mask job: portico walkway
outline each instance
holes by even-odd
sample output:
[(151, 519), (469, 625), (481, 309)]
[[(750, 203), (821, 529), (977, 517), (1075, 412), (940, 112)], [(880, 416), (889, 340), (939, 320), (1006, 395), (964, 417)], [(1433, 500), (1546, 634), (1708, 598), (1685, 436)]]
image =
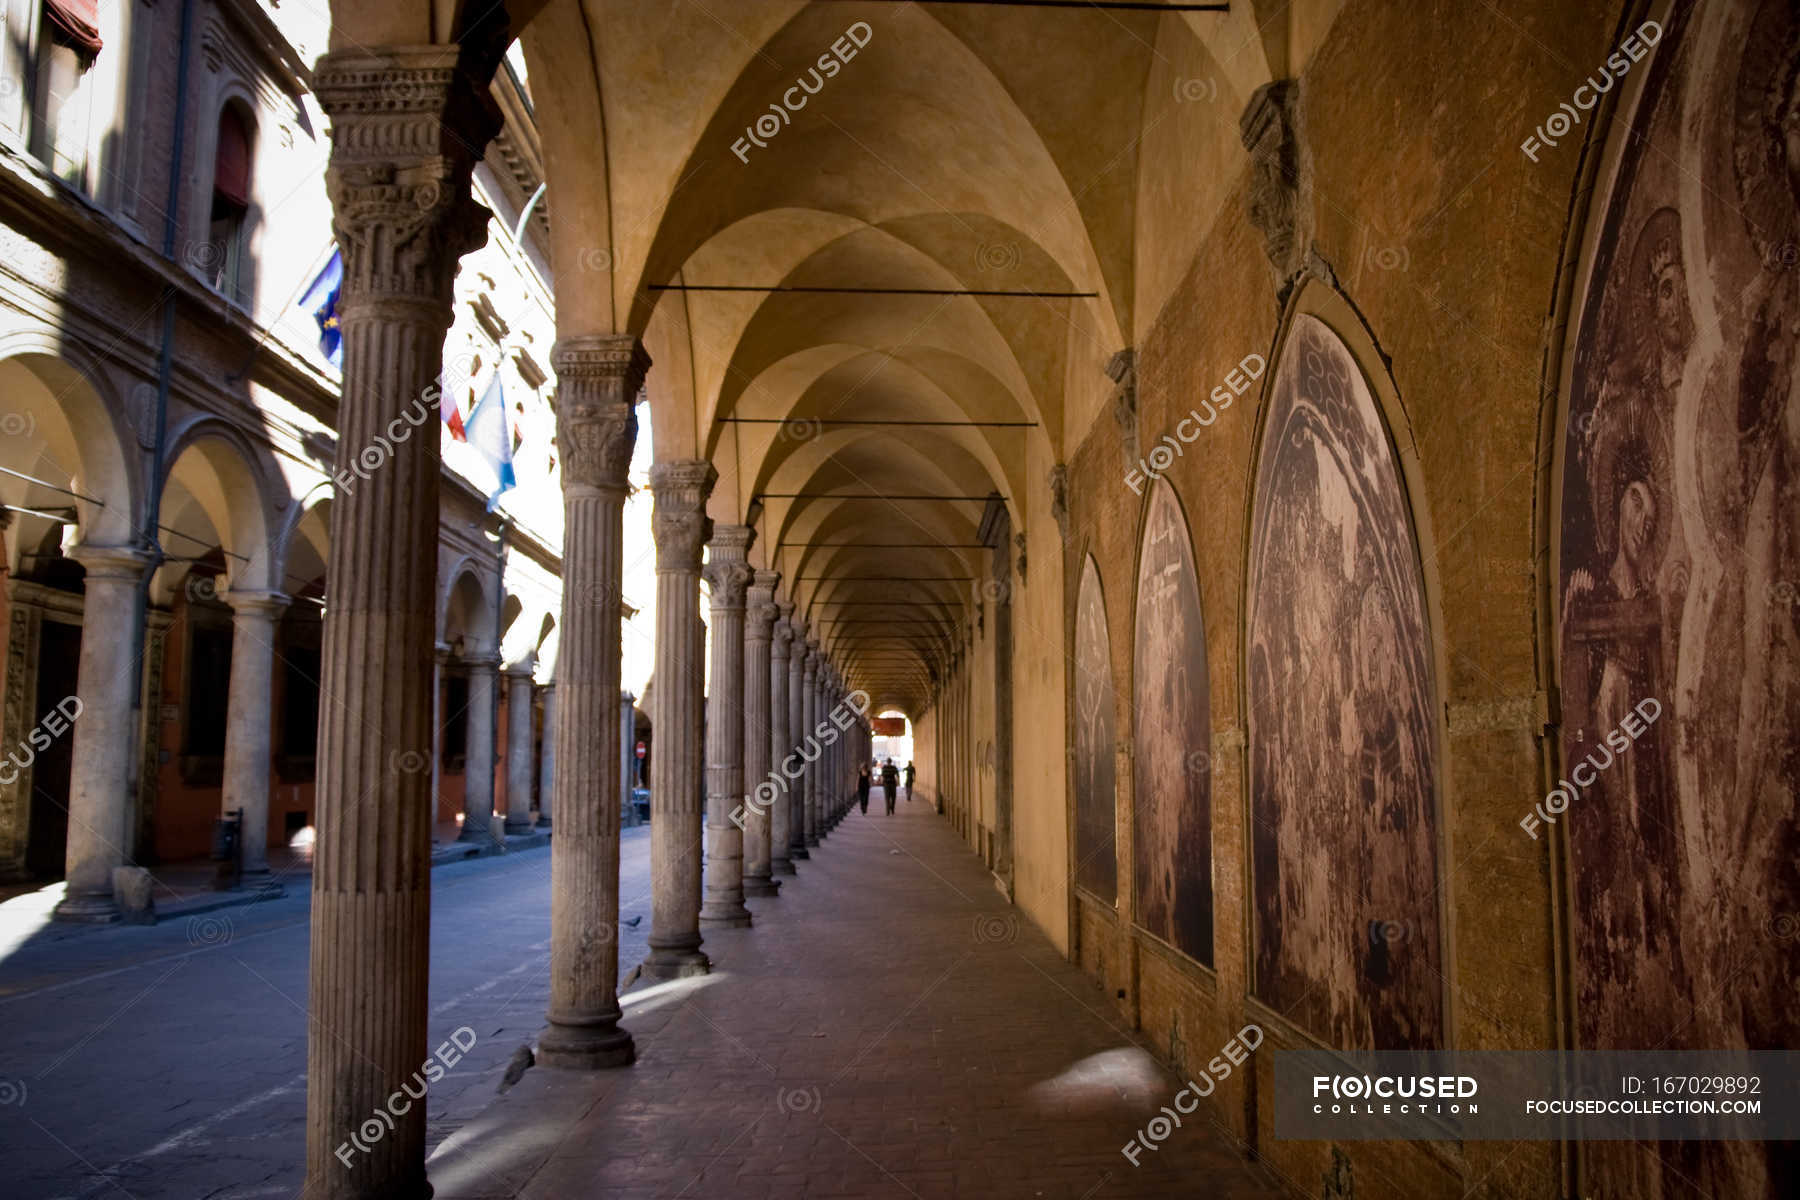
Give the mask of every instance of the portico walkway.
[(885, 817), (877, 794), (866, 817), (853, 811), (772, 898), (753, 901), (755, 927), (706, 931), (712, 975), (632, 990), (622, 999), (639, 1058), (630, 1068), (590, 1074), (535, 1069), (439, 1150), (428, 1168), (440, 1200), (517, 1195), (542, 1200), (597, 1196), (618, 1200), (678, 1197), (1019, 1197), (1100, 1198), (1203, 1195), (1219, 1199), (1288, 1195), (1198, 1111), (1135, 1168), (1119, 1150), (1182, 1085), (1136, 1044), (1102, 995), (996, 892), (983, 866), (921, 800)]

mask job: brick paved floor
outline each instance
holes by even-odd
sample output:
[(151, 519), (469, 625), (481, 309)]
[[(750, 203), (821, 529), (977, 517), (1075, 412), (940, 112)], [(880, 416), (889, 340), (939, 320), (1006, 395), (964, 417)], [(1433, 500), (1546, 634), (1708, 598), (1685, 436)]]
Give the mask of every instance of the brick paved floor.
[(715, 971), (708, 977), (635, 989), (623, 998), (640, 1057), (634, 1067), (590, 1076), (537, 1068), (440, 1147), (429, 1169), (440, 1200), (519, 1196), (537, 1200), (583, 1198), (1012, 1197), (1270, 1197), (1290, 1195), (1198, 1114), (1134, 1168), (1119, 1150), (1181, 1086), (1121, 1026), (1099, 991), (1001, 898), (981, 864), (925, 805), (902, 802), (896, 816), (852, 814), (774, 898), (750, 901), (758, 917), (751, 929), (705, 932)]

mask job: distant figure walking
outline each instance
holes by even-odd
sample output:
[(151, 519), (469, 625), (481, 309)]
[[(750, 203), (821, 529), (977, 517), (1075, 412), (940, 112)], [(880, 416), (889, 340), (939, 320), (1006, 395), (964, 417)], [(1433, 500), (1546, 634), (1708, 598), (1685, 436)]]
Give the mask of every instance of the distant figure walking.
[(871, 776), (869, 764), (864, 764), (859, 767), (859, 775), (857, 783), (858, 800), (861, 813), (866, 815), (868, 808), (871, 785)]
[(910, 760), (904, 769), (904, 786), (907, 793), (907, 802), (911, 802), (913, 798), (914, 784), (916, 772), (913, 764)]
[(885, 763), (882, 770), (882, 784), (885, 794), (886, 810), (889, 815), (894, 814), (897, 791), (899, 784), (899, 772), (890, 758)]

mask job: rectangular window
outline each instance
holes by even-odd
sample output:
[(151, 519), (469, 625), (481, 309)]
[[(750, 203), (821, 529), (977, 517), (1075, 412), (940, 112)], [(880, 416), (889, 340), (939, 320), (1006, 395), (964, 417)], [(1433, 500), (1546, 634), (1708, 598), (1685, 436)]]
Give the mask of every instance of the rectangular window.
[(31, 117), (29, 130), (31, 149), (59, 179), (81, 190), (87, 189), (87, 144), (90, 127), (91, 89), (86, 86), (88, 74), (101, 48), (98, 26), (98, 0), (44, 0), (30, 91)]

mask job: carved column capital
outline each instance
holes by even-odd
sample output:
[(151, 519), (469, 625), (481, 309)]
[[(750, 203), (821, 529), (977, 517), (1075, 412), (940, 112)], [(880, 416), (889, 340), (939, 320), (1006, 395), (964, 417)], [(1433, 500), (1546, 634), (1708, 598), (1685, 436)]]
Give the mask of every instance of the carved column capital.
[(768, 570), (755, 570), (747, 593), (746, 638), (762, 641), (771, 641), (775, 636), (773, 627), (777, 616), (777, 608), (774, 598), (774, 590), (780, 579), (779, 572)]
[(654, 497), (653, 530), (657, 548), (657, 570), (700, 571), (702, 551), (711, 536), (712, 524), (705, 514), (705, 505), (717, 478), (716, 472), (707, 460), (675, 460), (653, 464), (649, 483)]
[(747, 561), (747, 552), (754, 540), (754, 529), (741, 525), (716, 525), (708, 543), (709, 555), (702, 572), (711, 590), (711, 602), (714, 610), (727, 609), (742, 610), (746, 601), (746, 590), (753, 572)]
[(808, 642), (804, 648), (803, 659), (803, 670), (805, 679), (810, 683), (816, 683), (822, 655), (816, 645)]
[(638, 339), (625, 335), (583, 335), (560, 337), (550, 353), (558, 384), (557, 443), (561, 457), (565, 491), (581, 488), (605, 489), (623, 494), (628, 486), (629, 465), (638, 431), (635, 404), (651, 362)]
[(345, 264), (339, 312), (347, 316), (358, 304), (418, 306), (416, 317), (444, 325), (448, 320), (459, 256), (484, 244), (490, 213), (470, 195), (470, 173), (501, 126), (500, 112), (483, 79), (477, 79), (461, 61), (457, 45), (334, 51), (321, 57), (314, 71), (313, 88), (332, 125), (332, 150), (324, 182), (333, 207), (333, 230)]

